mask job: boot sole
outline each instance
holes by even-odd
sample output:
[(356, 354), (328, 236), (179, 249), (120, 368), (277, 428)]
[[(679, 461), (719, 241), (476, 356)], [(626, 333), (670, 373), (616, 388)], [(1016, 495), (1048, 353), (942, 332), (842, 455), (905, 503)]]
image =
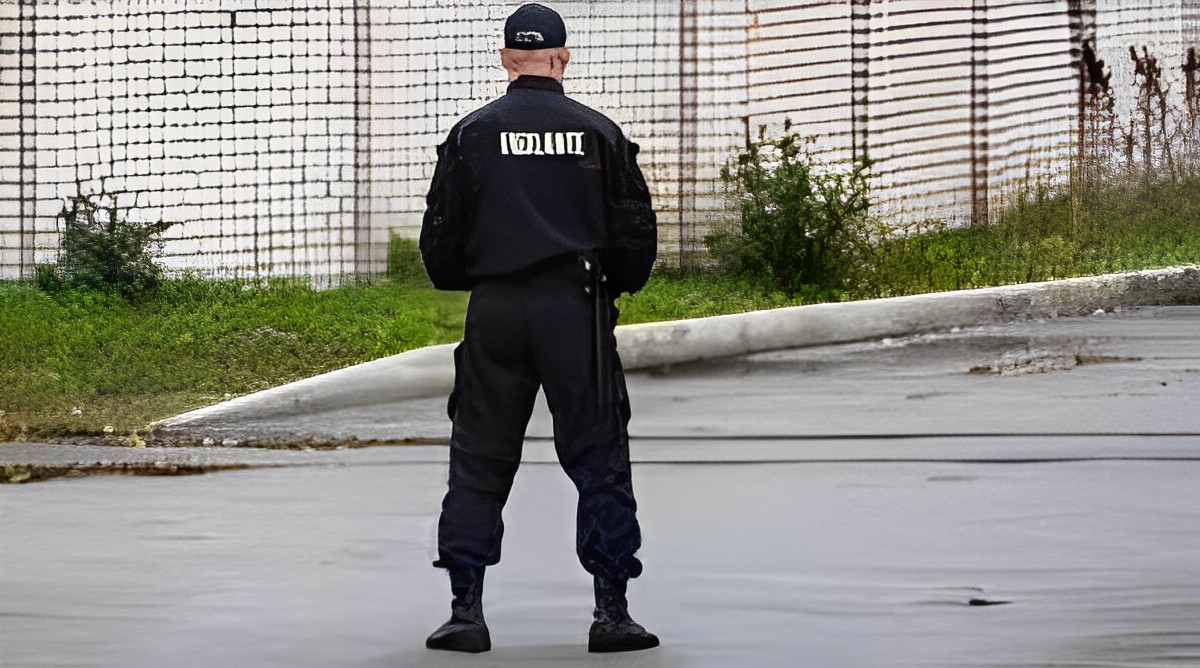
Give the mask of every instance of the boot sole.
[(473, 653), (480, 653), (490, 651), (491, 647), (489, 631), (481, 630), (465, 630), (438, 638), (429, 637), (426, 642), (427, 649)]
[(645, 650), (660, 646), (660, 641), (656, 636), (651, 635), (647, 637), (624, 637), (589, 639), (588, 653), (613, 653)]

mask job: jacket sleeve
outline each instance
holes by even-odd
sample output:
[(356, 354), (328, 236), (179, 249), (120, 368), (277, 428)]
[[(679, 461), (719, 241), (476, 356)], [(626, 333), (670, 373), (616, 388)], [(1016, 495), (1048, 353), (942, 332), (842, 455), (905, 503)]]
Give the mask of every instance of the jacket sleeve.
[(426, 200), (427, 208), (424, 215), (419, 244), (426, 271), (435, 288), (442, 290), (471, 290), (471, 280), (466, 271), (466, 244), (469, 231), (471, 191), (466, 176), (466, 167), (452, 144), (453, 137), (437, 147), (438, 161)]
[(657, 253), (657, 238), (656, 215), (652, 206), (649, 190), (637, 163), (638, 145), (622, 137), (609, 148), (606, 170), (606, 219), (608, 230), (608, 239), (602, 260), (610, 291), (614, 295), (624, 292), (635, 292), (643, 287), (649, 278)]

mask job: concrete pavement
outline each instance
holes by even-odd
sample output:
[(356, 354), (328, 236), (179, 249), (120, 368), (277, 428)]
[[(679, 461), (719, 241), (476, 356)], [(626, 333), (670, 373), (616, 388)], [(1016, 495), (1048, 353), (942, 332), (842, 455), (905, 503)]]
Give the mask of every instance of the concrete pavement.
[[(632, 448), (647, 571), (630, 589), (635, 616), (663, 638), (664, 647), (631, 656), (596, 657), (585, 654), (591, 588), (572, 551), (574, 492), (556, 462), (544, 406), (536, 412), (506, 519), (505, 557), (490, 573), (485, 603), (495, 650), (477, 658), (428, 652), (422, 639), (448, 615), (445, 577), (429, 566), (448, 450), (442, 444), (288, 451), (240, 447), (136, 448), (0, 444), (0, 463), (202, 470), (251, 468), (183, 478), (98, 476), (0, 488), (0, 664), (24, 668), (71, 666), (412, 666), (697, 667), (809, 665), (836, 668), (1200, 666), (1200, 409), (1200, 305), (1091, 308), (1079, 317), (1006, 317), (1002, 320), (647, 368), (629, 375), (634, 407)], [(267, 413), (226, 431), (208, 426), (214, 444), (255, 434), (265, 441), (318, 435), (331, 442), (444, 441), (449, 427), (441, 395), (293, 413)]]
[[(921, 443), (895, 443), (885, 459), (851, 460), (834, 449), (867, 447), (856, 441), (817, 446), (841, 461), (809, 459), (810, 442), (747, 454), (732, 442), (711, 462), (634, 464), (647, 570), (629, 589), (635, 617), (663, 638), (663, 647), (634, 655), (599, 657), (585, 653), (591, 586), (573, 554), (573, 491), (543, 441), (531, 443), (506, 512), (505, 557), (489, 574), (485, 602), (494, 651), (472, 658), (425, 651), (422, 639), (449, 615), (445, 576), (429, 566), (445, 472), (445, 447), (419, 446), (347, 450), (336, 464), (256, 469), (182, 478), (97, 477), (0, 488), (0, 663), (13, 668), (210, 666), (433, 668), (468, 665), (495, 668), (630, 666), (665, 668), (816, 666), (824, 668), (1040, 668), (1045, 666), (1165, 668), (1200, 664), (1200, 491), (1197, 458), (1000, 462), (898, 460), (907, 452), (922, 456)], [(1056, 438), (1028, 437), (1027, 451), (1062, 453)], [(640, 460), (648, 456), (647, 443), (634, 442)]]

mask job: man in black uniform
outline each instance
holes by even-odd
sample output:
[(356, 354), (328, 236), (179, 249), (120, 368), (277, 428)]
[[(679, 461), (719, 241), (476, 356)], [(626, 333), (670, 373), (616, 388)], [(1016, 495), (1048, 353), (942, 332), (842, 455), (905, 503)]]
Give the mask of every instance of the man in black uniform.
[(560, 463), (578, 490), (577, 553), (585, 569), (593, 574), (596, 603), (588, 650), (595, 652), (639, 650), (657, 646), (659, 640), (628, 616), (625, 584), (643, 571), (636, 554), (641, 541), (631, 480), (627, 430), (629, 406), (613, 333), (616, 294), (639, 290), (648, 279), (656, 254), (656, 223), (647, 187), (636, 163), (637, 148), (609, 118), (565, 96), (560, 78), (569, 59), (565, 27), (557, 12), (538, 4), (524, 4), (506, 20), (501, 60), (511, 79), (505, 95), (458, 121), (438, 150), (438, 162), (428, 196), (420, 243), (428, 275), (438, 289), (471, 291), (463, 342), (455, 351), (456, 379), (448, 410), (453, 421), (448, 486), (439, 523), (437, 566), (448, 570), (453, 597), (451, 619), (427, 639), (428, 648), (476, 652), (490, 650), (490, 638), (481, 609), (484, 568), (499, 562), (503, 525), (501, 514), (519, 464), (524, 435), (539, 386), (543, 388), (553, 418), (555, 446)]

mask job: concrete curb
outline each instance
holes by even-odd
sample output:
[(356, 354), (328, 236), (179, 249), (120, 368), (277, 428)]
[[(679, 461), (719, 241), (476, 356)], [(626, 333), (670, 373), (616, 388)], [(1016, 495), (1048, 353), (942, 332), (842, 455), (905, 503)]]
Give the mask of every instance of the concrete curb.
[(690, 320), (622, 326), (617, 331), (622, 358), (628, 368), (647, 368), (774, 349), (842, 343), (968, 326), (1020, 320), (1085, 315), (1104, 308), (1181, 304), (1200, 304), (1200, 267), (1182, 267), (1167, 269), (854, 302), (802, 306)]
[(315, 376), (201, 408), (162, 420), (151, 425), (151, 430), (159, 434), (180, 429), (198, 428), (211, 423), (285, 416), (289, 414), (308, 414), (337, 410), (351, 406), (374, 405), (449, 392), (454, 380), (453, 351), (455, 344), (443, 344), (418, 349)]
[[(1009, 286), (844, 303), (810, 305), (689, 320), (620, 326), (617, 330), (618, 348), (627, 369), (651, 368), (775, 349), (840, 343), (1008, 321), (1086, 315), (1100, 309), (1151, 305), (1200, 304), (1200, 267), (1179, 267), (1166, 269)], [(214, 425), (309, 414), (447, 394), (453, 385), (453, 343), (419, 349), (316, 376), (165, 419), (151, 426), (158, 435), (182, 435)]]

